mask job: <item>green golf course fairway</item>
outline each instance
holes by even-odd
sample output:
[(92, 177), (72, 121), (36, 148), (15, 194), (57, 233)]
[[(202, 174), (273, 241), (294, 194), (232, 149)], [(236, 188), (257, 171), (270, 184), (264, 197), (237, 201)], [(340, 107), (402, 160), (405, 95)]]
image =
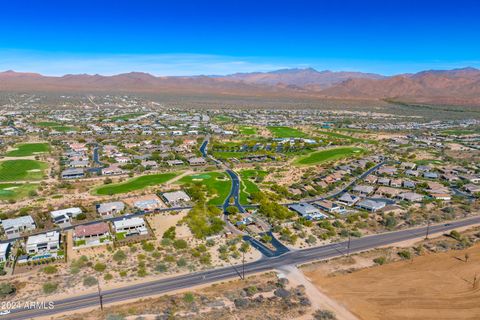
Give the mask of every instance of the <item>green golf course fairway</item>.
[(0, 181), (26, 181), (39, 180), (43, 179), (44, 171), (47, 167), (46, 163), (34, 160), (8, 160), (0, 162)]
[(35, 191), (39, 184), (24, 184), (4, 183), (0, 183), (0, 200), (17, 200), (28, 197), (31, 191)]
[(51, 128), (51, 129), (59, 132), (63, 132), (76, 131), (77, 129), (76, 127), (64, 125), (60, 123), (56, 122), (45, 121), (43, 122), (37, 122), (36, 125), (40, 127)]
[(102, 186), (95, 189), (94, 193), (98, 195), (112, 195), (126, 193), (146, 188), (147, 187), (161, 184), (166, 182), (172, 179), (181, 173), (167, 173), (147, 175), (142, 176), (130, 179), (124, 182), (120, 183)]
[(17, 157), (30, 156), (38, 153), (42, 153), (49, 152), (50, 150), (50, 145), (47, 143), (26, 143), (24, 144), (19, 144), (14, 147), (17, 148), (6, 153), (7, 158), (8, 157)]
[(225, 200), (228, 196), (230, 192), (231, 186), (231, 181), (227, 174), (222, 172), (208, 172), (206, 173), (189, 175), (182, 178), (176, 182), (180, 184), (198, 183), (205, 186), (207, 190), (207, 195), (210, 199), (207, 204), (216, 205), (222, 205)]
[(257, 132), (256, 128), (248, 126), (240, 126), (239, 130), (241, 135), (255, 135)]
[(355, 147), (339, 147), (341, 148), (336, 148), (314, 152), (302, 157), (298, 158), (295, 162), (295, 164), (300, 165), (315, 165), (323, 162), (336, 160), (359, 154), (364, 152), (365, 150), (361, 148)]
[(247, 170), (242, 170), (238, 172), (241, 178), (240, 197), (240, 202), (243, 206), (249, 204), (248, 198), (251, 194), (259, 191), (257, 184), (252, 180), (258, 177), (263, 178), (269, 173), (266, 171), (251, 169)]
[(267, 127), (267, 128), (272, 134), (274, 136), (277, 138), (300, 138), (308, 136), (303, 132), (297, 129), (289, 127), (275, 126)]

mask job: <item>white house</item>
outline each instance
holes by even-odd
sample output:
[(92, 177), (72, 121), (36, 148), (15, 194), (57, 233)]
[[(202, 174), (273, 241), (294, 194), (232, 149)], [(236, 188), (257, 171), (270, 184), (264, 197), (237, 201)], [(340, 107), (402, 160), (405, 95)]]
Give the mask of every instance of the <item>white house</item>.
[(1, 222), (2, 226), (7, 237), (12, 237), (17, 235), (22, 232), (33, 230), (36, 228), (35, 223), (32, 217), (28, 215), (16, 218), (3, 220)]
[(122, 212), (125, 208), (125, 204), (124, 203), (120, 201), (115, 201), (117, 202), (111, 202), (98, 204), (96, 207), (98, 212), (102, 217), (111, 216), (115, 215)]
[(288, 206), (288, 208), (296, 212), (302, 217), (306, 218), (308, 220), (315, 220), (327, 218), (327, 215), (321, 213), (319, 209), (318, 209), (312, 205), (307, 203), (296, 203), (298, 204), (293, 204)]
[(192, 199), (185, 192), (180, 190), (181, 191), (169, 192), (163, 193), (162, 196), (165, 202), (170, 205), (175, 205), (179, 204), (183, 202), (188, 202)]
[(54, 223), (59, 224), (67, 223), (68, 222), (73, 218), (77, 217), (78, 215), (82, 213), (81, 209), (77, 207), (73, 207), (71, 208), (63, 209), (49, 212)]
[(325, 211), (331, 213), (341, 213), (345, 212), (345, 208), (342, 206), (338, 205), (338, 204), (328, 200), (322, 200), (314, 203), (316, 206)]
[(125, 233), (125, 236), (140, 235), (144, 235), (148, 234), (148, 230), (145, 223), (144, 219), (139, 217), (134, 217), (130, 218), (125, 218), (121, 220), (117, 221), (114, 221), (114, 228), (116, 233)]
[(7, 260), (9, 253), (10, 247), (10, 243), (0, 243), (0, 263), (4, 262)]
[(57, 231), (54, 231), (41, 234), (28, 237), (26, 245), (26, 249), (27, 253), (31, 254), (44, 253), (51, 252), (49, 253), (56, 252), (60, 247), (60, 233)]
[(356, 207), (360, 209), (363, 209), (368, 211), (375, 212), (385, 207), (386, 205), (386, 203), (382, 201), (378, 201), (365, 199), (356, 204)]

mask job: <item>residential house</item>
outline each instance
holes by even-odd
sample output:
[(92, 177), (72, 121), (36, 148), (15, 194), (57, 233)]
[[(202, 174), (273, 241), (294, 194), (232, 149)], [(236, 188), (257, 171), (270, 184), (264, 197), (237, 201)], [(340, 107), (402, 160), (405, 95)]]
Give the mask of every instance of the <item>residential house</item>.
[(465, 180), (471, 183), (478, 184), (480, 183), (480, 176), (472, 175), (462, 175), (459, 177), (463, 180)]
[(165, 203), (172, 206), (179, 205), (179, 204), (191, 201), (191, 198), (185, 192), (180, 190), (180, 191), (171, 192), (167, 192), (162, 194), (162, 198), (164, 199)]
[(35, 222), (31, 216), (27, 215), (28, 216), (23, 216), (16, 218), (2, 220), (1, 223), (5, 233), (9, 238), (17, 236), (21, 233), (32, 230), (36, 228)]
[(308, 220), (315, 220), (327, 218), (326, 214), (321, 213), (319, 209), (310, 204), (306, 203), (296, 203), (298, 204), (293, 204), (288, 206), (288, 208), (296, 212), (302, 217), (307, 219)]
[(409, 176), (418, 177), (420, 173), (419, 171), (413, 170), (407, 170), (406, 169), (405, 174)]
[(410, 202), (419, 202), (423, 200), (423, 196), (420, 194), (412, 192), (406, 192), (398, 195), (397, 196), (398, 199)]
[(397, 188), (402, 186), (402, 180), (400, 179), (392, 179), (390, 182), (390, 186), (393, 187), (397, 187)]
[(377, 183), (378, 179), (378, 177), (374, 175), (370, 175), (368, 176), (363, 180), (368, 183), (373, 184)]
[(430, 193), (429, 196), (436, 200), (446, 201), (450, 201), (451, 199), (451, 195), (448, 193)]
[(433, 172), (428, 171), (423, 173), (423, 177), (429, 179), (436, 179), (438, 178), (438, 174), (434, 172)]
[(51, 210), (50, 215), (52, 219), (55, 224), (61, 224), (70, 222), (71, 218), (75, 218), (76, 217), (83, 212), (82, 211), (81, 209), (77, 207), (73, 207), (71, 208), (64, 209), (52, 211)]
[(381, 177), (380, 177), (377, 182), (377, 184), (384, 185), (384, 186), (388, 186), (390, 184), (390, 180), (389, 178)]
[(375, 189), (373, 186), (363, 185), (357, 185), (351, 190), (354, 192), (360, 195), (365, 196), (369, 195), (373, 193)]
[(168, 160), (167, 163), (169, 166), (179, 166), (184, 165), (184, 162), (181, 160)]
[(63, 170), (61, 173), (61, 178), (64, 179), (74, 179), (83, 178), (85, 175), (84, 169), (82, 168), (70, 168)]
[(48, 253), (52, 253), (57, 251), (60, 247), (60, 234), (57, 230), (45, 233), (36, 235), (28, 237), (26, 245), (26, 250), (28, 254)]
[(10, 249), (10, 243), (6, 242), (8, 243), (0, 243), (0, 263), (5, 262), (6, 262), (9, 255)]
[(125, 205), (124, 203), (120, 201), (115, 201), (117, 202), (112, 202), (97, 204), (96, 207), (98, 213), (103, 217), (116, 215), (120, 213), (125, 209)]
[(156, 161), (150, 160), (145, 160), (140, 162), (143, 167), (156, 168), (158, 167), (158, 163)]
[(379, 168), (377, 171), (378, 174), (383, 175), (391, 175), (389, 176), (396, 174), (397, 170), (395, 167), (384, 166), (384, 167)]
[(110, 166), (102, 169), (102, 175), (118, 175), (126, 173), (124, 172), (126, 171), (122, 169), (119, 164), (111, 164)]
[(405, 188), (414, 189), (416, 187), (416, 183), (412, 181), (406, 180), (404, 182), (403, 180), (402, 186)]
[(204, 158), (200, 157), (194, 157), (196, 158), (192, 158), (188, 159), (189, 164), (192, 166), (198, 166), (207, 164), (207, 162)]
[(121, 220), (114, 221), (114, 227), (115, 233), (120, 234), (124, 234), (125, 237), (139, 235), (144, 235), (148, 234), (148, 230), (145, 223), (144, 219), (140, 217), (133, 217), (131, 218), (125, 218)]
[(464, 188), (468, 193), (473, 194), (480, 193), (480, 185), (471, 184), (468, 184), (464, 185)]
[(338, 198), (338, 202), (345, 205), (350, 206), (352, 206), (360, 200), (360, 198), (354, 195), (352, 195), (348, 193), (343, 193), (342, 196)]
[(330, 213), (343, 213), (345, 212), (345, 208), (329, 200), (322, 200), (314, 203), (320, 209)]
[(73, 238), (75, 246), (93, 246), (108, 243), (110, 238), (110, 232), (108, 224), (105, 222), (100, 222), (93, 224), (76, 226), (74, 229)]
[(374, 200), (365, 199), (360, 201), (356, 204), (356, 206), (357, 208), (369, 211), (371, 212), (375, 212), (385, 207), (386, 205), (386, 203), (382, 201), (378, 201)]

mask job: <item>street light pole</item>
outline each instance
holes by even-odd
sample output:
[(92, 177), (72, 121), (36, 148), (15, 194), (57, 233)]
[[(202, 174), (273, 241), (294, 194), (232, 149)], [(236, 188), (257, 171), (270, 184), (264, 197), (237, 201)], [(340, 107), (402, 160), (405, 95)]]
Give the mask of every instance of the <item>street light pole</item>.
[(103, 298), (99, 282), (98, 277), (97, 280), (97, 284), (99, 299), (100, 307), (103, 312)]

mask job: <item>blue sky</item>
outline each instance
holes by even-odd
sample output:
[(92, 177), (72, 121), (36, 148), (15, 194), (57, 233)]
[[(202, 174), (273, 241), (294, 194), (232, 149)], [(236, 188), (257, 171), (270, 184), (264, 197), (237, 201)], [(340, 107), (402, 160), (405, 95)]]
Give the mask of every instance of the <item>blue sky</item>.
[(111, 74), (133, 71), (142, 71), (160, 75), (225, 74), (236, 72), (266, 71), (290, 67), (313, 67), (317, 69), (365, 71), (387, 74), (469, 66), (480, 67), (480, 5), (473, 1), (386, 0), (380, 1), (348, 1), (262, 0), (185, 1), (107, 0), (31, 1), (17, 0), (0, 4), (0, 70), (10, 69), (56, 75), (71, 73), (92, 73)]

